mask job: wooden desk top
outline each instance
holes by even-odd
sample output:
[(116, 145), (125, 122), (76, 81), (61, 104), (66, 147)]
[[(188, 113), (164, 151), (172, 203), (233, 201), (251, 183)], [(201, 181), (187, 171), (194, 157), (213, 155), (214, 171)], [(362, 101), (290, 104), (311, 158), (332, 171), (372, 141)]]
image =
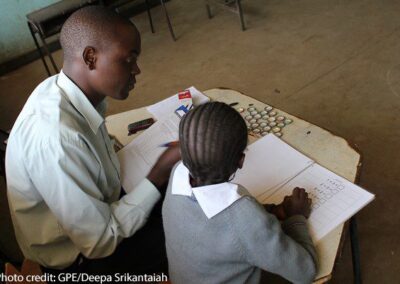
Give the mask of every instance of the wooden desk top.
[[(350, 146), (347, 141), (340, 137), (334, 135), (328, 131), (289, 114), (281, 110), (274, 108), (278, 113), (292, 119), (294, 122), (286, 126), (282, 130), (283, 135), (281, 139), (325, 167), (352, 182), (356, 179), (361, 157), (359, 153)], [(319, 260), (319, 269), (315, 283), (323, 283), (330, 279), (339, 247), (343, 230), (343, 224), (342, 224), (316, 244)], [(106, 125), (110, 134), (113, 135), (124, 145), (128, 144), (136, 135), (128, 136), (127, 125), (132, 122), (152, 116), (145, 108), (142, 108), (106, 117)], [(238, 102), (240, 106), (246, 108), (251, 104), (258, 109), (263, 109), (266, 104), (244, 95), (236, 91), (227, 89), (211, 89), (203, 93), (213, 100), (228, 103)], [(250, 143), (255, 141), (255, 138), (249, 137)]]

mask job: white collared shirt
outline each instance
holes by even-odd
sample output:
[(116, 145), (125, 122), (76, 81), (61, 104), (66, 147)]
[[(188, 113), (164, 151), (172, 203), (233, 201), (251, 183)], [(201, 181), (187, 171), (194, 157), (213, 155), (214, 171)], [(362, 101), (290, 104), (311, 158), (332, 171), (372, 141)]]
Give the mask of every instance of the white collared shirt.
[(197, 187), (192, 187), (190, 183), (189, 172), (182, 162), (175, 168), (174, 177), (173, 175), (171, 193), (174, 195), (182, 195), (190, 197), (194, 195), (199, 205), (207, 217), (209, 219), (210, 219), (227, 208), (236, 201), (245, 195), (244, 193), (239, 191), (238, 185), (229, 182)]
[(85, 95), (63, 72), (41, 83), (32, 93), (15, 123), (8, 141), (6, 157), (6, 168), (9, 205), (17, 239), (25, 257), (51, 268), (64, 268), (72, 264), (80, 252), (88, 258), (99, 258), (111, 255), (122, 238), (130, 237), (144, 225), (153, 206), (161, 198), (158, 191), (146, 178), (134, 190), (119, 200), (120, 190), (120, 166), (107, 132), (103, 118), (99, 113), (102, 104), (95, 109)]

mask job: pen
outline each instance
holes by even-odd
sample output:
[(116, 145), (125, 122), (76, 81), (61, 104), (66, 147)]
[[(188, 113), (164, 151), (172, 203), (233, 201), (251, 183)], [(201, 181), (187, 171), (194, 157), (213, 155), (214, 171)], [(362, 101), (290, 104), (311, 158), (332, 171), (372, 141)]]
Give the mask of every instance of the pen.
[(169, 147), (179, 145), (179, 141), (173, 141), (171, 142), (165, 143), (160, 145), (160, 147)]

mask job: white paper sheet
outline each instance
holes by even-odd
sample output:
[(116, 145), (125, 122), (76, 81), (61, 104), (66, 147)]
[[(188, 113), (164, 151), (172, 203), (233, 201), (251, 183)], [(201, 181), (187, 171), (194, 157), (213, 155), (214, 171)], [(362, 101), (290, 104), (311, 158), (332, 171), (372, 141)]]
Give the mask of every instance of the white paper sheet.
[(319, 165), (278, 138), (271, 134), (258, 140), (248, 147), (243, 169), (238, 171), (233, 182), (241, 184), (261, 203), (281, 203), (286, 195), (291, 195), (294, 188), (299, 187), (305, 188), (313, 202), (309, 223), (310, 232), (314, 242), (317, 242), (338, 226), (350, 218), (373, 199), (374, 195)]
[(314, 162), (313, 160), (302, 154), (287, 144), (283, 142), (273, 134), (269, 134), (250, 145), (245, 153), (246, 155), (243, 167), (237, 171), (233, 182), (240, 184), (247, 188), (252, 195), (257, 198), (264, 197), (275, 188), (298, 174)]
[(310, 232), (314, 242), (317, 242), (339, 225), (345, 222), (367, 204), (373, 200), (374, 195), (317, 164), (313, 165), (291, 180), (280, 188), (271, 196), (262, 201), (265, 203), (273, 203), (277, 204), (283, 201), (284, 195), (290, 195), (295, 187), (300, 187), (305, 188), (312, 200), (312, 211), (308, 221)]
[(156, 162), (158, 158), (166, 149), (166, 148), (159, 145), (178, 140), (179, 122), (180, 120), (176, 114), (172, 113), (166, 118), (155, 123), (117, 153), (121, 167), (121, 183), (126, 192), (129, 192), (146, 177), (150, 170)]

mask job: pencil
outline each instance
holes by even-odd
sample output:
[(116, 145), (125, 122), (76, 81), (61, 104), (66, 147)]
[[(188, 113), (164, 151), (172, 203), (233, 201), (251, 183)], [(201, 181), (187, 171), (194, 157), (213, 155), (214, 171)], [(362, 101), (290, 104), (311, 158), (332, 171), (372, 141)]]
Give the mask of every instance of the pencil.
[(165, 143), (160, 145), (160, 147), (169, 147), (179, 145), (179, 141), (173, 141), (171, 142)]

